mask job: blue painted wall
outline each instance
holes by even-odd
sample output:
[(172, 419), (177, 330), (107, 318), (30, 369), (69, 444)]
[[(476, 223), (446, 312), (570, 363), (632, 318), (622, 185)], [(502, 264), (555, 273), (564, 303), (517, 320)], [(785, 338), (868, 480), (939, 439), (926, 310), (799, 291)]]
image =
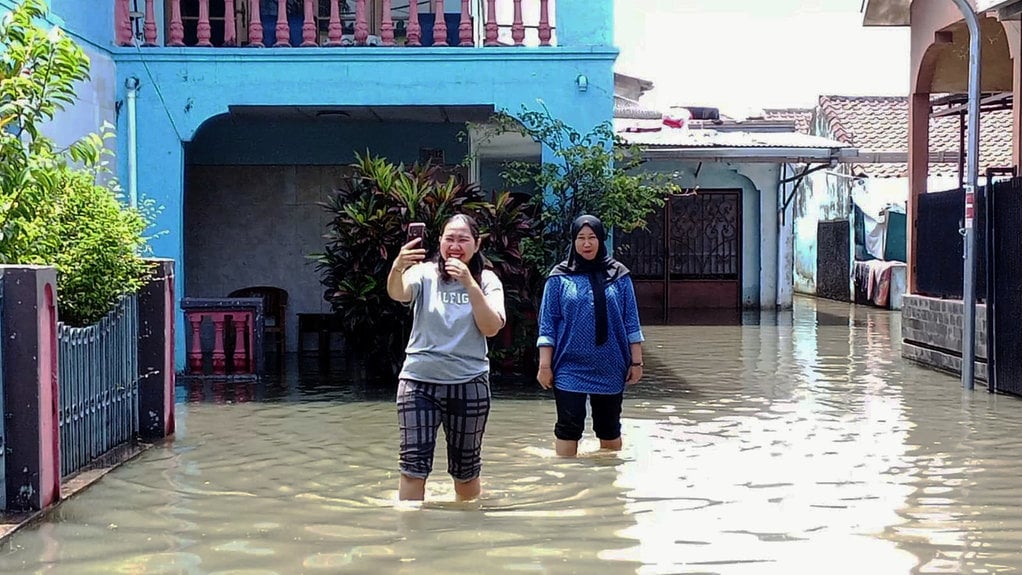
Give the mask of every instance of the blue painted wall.
[[(140, 195), (154, 199), (162, 208), (156, 228), (166, 232), (153, 242), (154, 254), (177, 261), (177, 294), (184, 297), (183, 218), (185, 149), (205, 122), (221, 123), (232, 105), (278, 106), (485, 105), (516, 111), (544, 103), (551, 113), (582, 131), (613, 118), (613, 65), (618, 52), (613, 46), (613, 0), (561, 0), (555, 16), (558, 46), (546, 48), (319, 48), (311, 49), (179, 48), (113, 48), (113, 0), (97, 0), (84, 9), (81, 0), (51, 0), (55, 12), (76, 37), (109, 53), (115, 65), (114, 97), (118, 106), (126, 100), (125, 80), (134, 77), (140, 81), (137, 101), (138, 153), (138, 187)], [(285, 125), (256, 126), (242, 122), (234, 127), (252, 137), (228, 142), (200, 139), (188, 150), (190, 163), (287, 163), (301, 159), (302, 163), (346, 163), (351, 160), (339, 156), (342, 144), (330, 145), (328, 129), (310, 126), (300, 134), (311, 143), (298, 149), (276, 146), (288, 129)], [(444, 138), (464, 127), (439, 124), (385, 133), (395, 141), (392, 145), (380, 144), (377, 148), (405, 156), (430, 129)], [(117, 117), (119, 170), (122, 181), (127, 181), (127, 119), (123, 109)], [(183, 365), (183, 330), (178, 330), (178, 366)], [(461, 143), (451, 143), (449, 158), (465, 154)], [(589, 88), (581, 92), (576, 79), (584, 74)], [(351, 126), (353, 138), (366, 130), (379, 128)], [(162, 18), (162, 2), (157, 2), (158, 20)], [(553, 160), (548, 149), (543, 157)]]

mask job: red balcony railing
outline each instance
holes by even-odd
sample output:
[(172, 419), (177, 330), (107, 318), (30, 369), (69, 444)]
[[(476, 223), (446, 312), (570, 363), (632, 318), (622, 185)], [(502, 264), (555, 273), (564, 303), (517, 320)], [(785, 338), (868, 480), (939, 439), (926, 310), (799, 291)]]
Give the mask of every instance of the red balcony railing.
[[(168, 0), (164, 26), (165, 36), (161, 41), (154, 0), (115, 0), (115, 39), (118, 45), (226, 47), (241, 46), (261, 47), (374, 46), (551, 46), (556, 32), (552, 17), (554, 0), (460, 0), (459, 12), (445, 12), (445, 0), (288, 0)], [(133, 11), (138, 2), (144, 2), (144, 12)]]

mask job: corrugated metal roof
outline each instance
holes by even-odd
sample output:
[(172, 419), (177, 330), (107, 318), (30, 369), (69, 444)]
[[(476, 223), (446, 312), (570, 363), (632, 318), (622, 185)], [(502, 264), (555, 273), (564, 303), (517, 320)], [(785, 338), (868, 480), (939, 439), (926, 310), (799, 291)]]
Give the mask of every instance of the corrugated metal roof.
[(657, 132), (618, 133), (625, 141), (645, 147), (658, 148), (795, 148), (818, 149), (845, 149), (852, 147), (848, 144), (826, 138), (794, 132), (749, 132), (737, 131), (721, 132), (710, 129), (679, 129), (665, 128)]
[(614, 118), (625, 119), (650, 120), (660, 120), (663, 116), (661, 112), (644, 106), (638, 103), (619, 96), (614, 96), (614, 102), (615, 106), (614, 113)]

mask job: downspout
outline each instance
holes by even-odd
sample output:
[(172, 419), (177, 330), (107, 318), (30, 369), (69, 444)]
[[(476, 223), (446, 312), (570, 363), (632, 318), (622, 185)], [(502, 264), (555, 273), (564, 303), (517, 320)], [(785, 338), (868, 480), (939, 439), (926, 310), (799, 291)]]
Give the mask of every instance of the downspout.
[(978, 178), (979, 132), (981, 85), (981, 40), (978, 16), (967, 0), (952, 0), (962, 13), (970, 34), (968, 124), (967, 144), (968, 148), (963, 231), (964, 241), (963, 317), (962, 338), (962, 367), (961, 374), (963, 387), (968, 390), (974, 389), (976, 305), (976, 268), (974, 218), (975, 196)]
[(130, 208), (136, 208), (138, 203), (137, 182), (137, 137), (136, 114), (136, 101), (137, 93), (140, 83), (138, 77), (132, 76), (126, 79), (125, 84), (127, 91), (127, 114), (128, 132), (127, 136), (128, 156), (128, 199)]

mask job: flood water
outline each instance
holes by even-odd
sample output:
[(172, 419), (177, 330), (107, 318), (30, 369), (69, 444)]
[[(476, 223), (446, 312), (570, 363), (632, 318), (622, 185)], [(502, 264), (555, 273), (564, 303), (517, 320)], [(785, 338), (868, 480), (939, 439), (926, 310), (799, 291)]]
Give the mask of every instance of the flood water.
[(222, 404), (210, 401), (178, 405), (178, 434), (172, 442), (150, 450), (59, 507), (48, 519), (16, 534), (0, 550), (1, 573), (260, 575), (314, 573), (587, 573), (828, 573), (1002, 573), (1022, 570), (1022, 399), (961, 390), (958, 379), (904, 363), (897, 348), (899, 316), (891, 312), (799, 299), (793, 312), (760, 315), (743, 326), (646, 327), (646, 379), (626, 395), (623, 452), (598, 453), (591, 433), (583, 441), (584, 457), (567, 461), (551, 457), (553, 397), (537, 390), (497, 389), (484, 447), (484, 497), (477, 503), (455, 504), (441, 448), (423, 506), (396, 504), (397, 420), (391, 397), (345, 382), (304, 381), (265, 395), (273, 400)]

